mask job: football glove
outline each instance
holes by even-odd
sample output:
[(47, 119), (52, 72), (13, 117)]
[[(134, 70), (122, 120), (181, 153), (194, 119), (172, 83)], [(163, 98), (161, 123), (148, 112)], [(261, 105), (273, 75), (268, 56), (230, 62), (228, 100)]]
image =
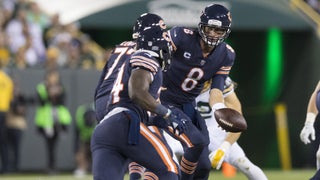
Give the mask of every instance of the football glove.
[(179, 135), (185, 132), (186, 130), (186, 125), (187, 119), (186, 115), (184, 115), (182, 111), (181, 111), (176, 108), (171, 108), (173, 109), (168, 109), (168, 113), (164, 116), (156, 115), (156, 116), (152, 118), (152, 124), (157, 126), (161, 128), (168, 128), (168, 126), (172, 127), (174, 134), (178, 134)]
[(169, 122), (169, 127), (170, 125), (173, 129), (174, 134), (179, 134), (177, 135), (183, 134), (186, 130), (186, 124), (187, 120), (183, 113), (176, 109), (172, 109), (171, 112), (167, 118), (167, 119)]
[(311, 140), (314, 141), (315, 139), (315, 134), (314, 123), (316, 115), (313, 113), (307, 113), (307, 115), (304, 127), (303, 128), (301, 131), (300, 136), (301, 141), (305, 144), (309, 144), (311, 142), (309, 138), (310, 135)]
[(225, 141), (224, 141), (219, 148), (215, 151), (209, 154), (209, 158), (211, 162), (211, 166), (216, 169), (219, 170), (224, 160), (225, 156), (231, 145), (229, 142)]

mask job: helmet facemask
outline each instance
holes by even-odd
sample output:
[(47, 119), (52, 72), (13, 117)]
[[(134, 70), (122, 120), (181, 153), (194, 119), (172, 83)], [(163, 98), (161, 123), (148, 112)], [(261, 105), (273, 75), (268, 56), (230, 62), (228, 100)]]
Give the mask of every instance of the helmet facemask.
[(199, 33), (205, 43), (210, 46), (214, 47), (218, 45), (222, 42), (227, 38), (231, 31), (231, 15), (228, 9), (221, 5), (217, 4), (211, 4), (205, 8), (200, 17), (200, 22), (198, 25)]
[(159, 55), (159, 62), (162, 68), (163, 69), (169, 65), (170, 64), (172, 53), (171, 55), (172, 49), (171, 43), (168, 42), (166, 47), (162, 48), (159, 53), (160, 57)]
[[(199, 30), (199, 33), (203, 40), (207, 45), (212, 46), (214, 47), (218, 45), (222, 42), (228, 37), (230, 32), (230, 28), (225, 28), (217, 26), (212, 26), (201, 23), (200, 22), (198, 26)], [(213, 31), (215, 32), (212, 32)]]

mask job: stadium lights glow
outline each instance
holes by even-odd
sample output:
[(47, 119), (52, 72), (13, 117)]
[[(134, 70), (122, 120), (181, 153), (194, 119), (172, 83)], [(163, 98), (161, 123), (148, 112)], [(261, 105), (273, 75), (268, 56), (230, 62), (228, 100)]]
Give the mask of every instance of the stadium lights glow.
[(267, 41), (265, 72), (265, 78), (264, 89), (263, 102), (269, 104), (274, 102), (279, 94), (281, 89), (281, 83), (283, 66), (282, 51), (282, 35), (280, 30), (275, 28), (272, 28), (268, 30), (267, 35)]

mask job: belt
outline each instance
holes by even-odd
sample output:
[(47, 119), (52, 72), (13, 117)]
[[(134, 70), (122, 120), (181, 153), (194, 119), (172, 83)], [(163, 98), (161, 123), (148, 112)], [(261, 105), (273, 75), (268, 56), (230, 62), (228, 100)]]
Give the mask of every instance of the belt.
[(117, 107), (113, 109), (101, 120), (100, 124), (101, 123), (106, 120), (112, 116), (122, 112), (124, 112), (126, 116), (130, 121), (130, 123), (128, 135), (128, 144), (135, 145), (139, 143), (140, 125), (140, 120), (138, 115), (133, 111), (123, 107)]
[(109, 118), (114, 115), (124, 111), (130, 111), (126, 108), (122, 107), (117, 107), (113, 109), (108, 113), (104, 116), (104, 118), (99, 122), (101, 123), (105, 120)]

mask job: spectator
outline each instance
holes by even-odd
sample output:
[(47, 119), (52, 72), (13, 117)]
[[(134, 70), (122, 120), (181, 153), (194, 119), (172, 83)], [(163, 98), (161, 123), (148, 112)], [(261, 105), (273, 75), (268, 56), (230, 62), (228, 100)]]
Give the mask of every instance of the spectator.
[(61, 32), (55, 36), (53, 43), (49, 46), (51, 47), (52, 46), (57, 48), (59, 52), (58, 55), (57, 62), (60, 68), (61, 67), (67, 67), (69, 55), (69, 46), (72, 39), (71, 35), (69, 33), (65, 32)]
[[(32, 49), (36, 54), (37, 63), (43, 63), (41, 62), (45, 60), (45, 48), (42, 37), (42, 30), (39, 25), (27, 21), (26, 16), (26, 10), (24, 6), (17, 6), (13, 14), (13, 18), (9, 21), (5, 29), (7, 35), (9, 40), (8, 43), (10, 50), (11, 53), (14, 54), (18, 52), (20, 48), (24, 46), (28, 43), (31, 43), (28, 48), (32, 48)], [(30, 41), (32, 42), (27, 42)]]
[(0, 150), (1, 166), (0, 173), (7, 173), (8, 171), (8, 143), (7, 134), (6, 121), (6, 117), (10, 107), (10, 103), (12, 99), (13, 95), (13, 88), (14, 86), (11, 77), (7, 75), (5, 71), (4, 72), (2, 64), (0, 61), (0, 85), (1, 83), (0, 90), (0, 140)]
[(9, 164), (8, 167), (10, 172), (15, 172), (19, 171), (20, 153), (20, 149), (21, 141), (23, 133), (27, 126), (26, 119), (26, 110), (27, 100), (25, 96), (20, 90), (17, 85), (17, 83), (15, 83), (14, 88), (14, 96), (12, 101), (6, 124), (7, 125), (8, 135), (8, 142), (9, 156), (8, 154), (9, 160), (8, 159)]
[(1, 3), (2, 7), (1, 5), (1, 11), (2, 11), (1, 15), (5, 16), (3, 18), (4, 24), (2, 24), (2, 25), (6, 24), (9, 19), (11, 18), (15, 8), (18, 2), (16, 1), (18, 0), (2, 0)]
[(0, 63), (4, 64), (2, 65), (4, 66), (8, 65), (10, 61), (11, 57), (10, 56), (10, 52), (8, 46), (7, 38), (5, 34), (1, 29), (0, 27)]
[(94, 53), (91, 48), (90, 45), (91, 40), (89, 36), (85, 34), (83, 34), (80, 39), (81, 41), (81, 47), (80, 60), (80, 64), (83, 69), (89, 69), (95, 67), (96, 61), (96, 57), (95, 59)]
[(40, 8), (37, 2), (32, 1), (28, 3), (29, 7), (27, 13), (27, 18), (29, 22), (32, 22), (39, 25), (43, 31), (49, 24), (49, 20), (50, 22), (48, 15), (43, 12)]
[(57, 34), (61, 32), (63, 28), (62, 24), (60, 22), (60, 18), (59, 14), (55, 14), (51, 16), (50, 22), (48, 26), (44, 30), (43, 37), (46, 47), (48, 47), (53, 44), (54, 38), (55, 38)]
[(74, 173), (75, 176), (80, 177), (84, 176), (84, 175), (90, 171), (91, 167), (91, 159), (90, 142), (91, 136), (97, 121), (96, 120), (96, 116), (94, 110), (92, 102), (91, 104), (85, 104), (81, 105), (77, 108), (76, 115), (76, 129), (77, 141), (76, 160), (77, 168)]
[(59, 52), (58, 48), (57, 48), (53, 46), (52, 46), (47, 49), (47, 55), (46, 53), (47, 58), (46, 63), (45, 65), (46, 69), (57, 69), (59, 66), (57, 60), (58, 62)]
[(68, 126), (71, 122), (71, 116), (69, 111), (64, 105), (64, 97), (65, 99), (64, 89), (60, 80), (60, 74), (55, 70), (49, 70), (45, 77), (45, 82), (39, 83), (37, 86), (37, 93), (39, 101), (39, 105), (36, 110), (35, 121), (37, 128), (40, 133), (44, 138), (46, 143), (47, 153), (47, 166), (49, 174), (55, 174), (57, 169), (56, 168), (56, 152), (58, 137), (61, 132), (66, 131)]
[(72, 39), (69, 44), (68, 48), (68, 60), (67, 67), (72, 69), (79, 68), (81, 64), (80, 58), (81, 54), (81, 42), (77, 39)]
[(21, 65), (17, 67), (23, 68), (22, 67), (24, 66), (25, 67), (35, 67), (41, 64), (38, 62), (38, 58), (36, 50), (32, 47), (32, 40), (29, 34), (28, 34), (25, 36), (26, 40), (25, 44), (19, 48), (16, 54), (16, 59), (15, 57), (16, 65)]
[(13, 53), (13, 54), (17, 52), (19, 48), (25, 44), (25, 39), (24, 35), (30, 32), (27, 32), (28, 28), (24, 27), (26, 26), (25, 13), (26, 11), (21, 7), (17, 6), (14, 11), (12, 15), (12, 17), (8, 22), (8, 23), (5, 28), (6, 35), (8, 36), (8, 43), (11, 53)]

